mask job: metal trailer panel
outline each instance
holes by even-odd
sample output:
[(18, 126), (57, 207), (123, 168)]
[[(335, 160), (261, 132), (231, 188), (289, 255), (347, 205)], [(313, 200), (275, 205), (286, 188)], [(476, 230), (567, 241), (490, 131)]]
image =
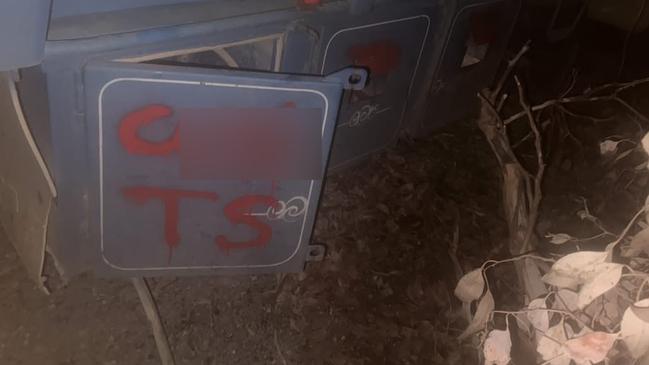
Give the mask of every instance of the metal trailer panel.
[[(51, 22), (48, 36), (48, 40), (60, 40), (79, 39), (183, 25), (203, 23), (258, 14), (268, 14), (279, 11), (297, 9), (298, 5), (298, 0), (210, 0), (206, 1), (188, 0), (162, 0), (114, 1), (92, 0), (81, 1), (75, 0), (54, 0)], [(342, 0), (323, 0), (319, 6), (319, 10), (325, 9), (331, 2), (336, 8), (347, 3)]]
[(59, 188), (58, 204), (52, 209), (48, 249), (57, 262), (59, 271), (66, 278), (103, 266), (99, 246), (99, 227), (94, 220), (98, 211), (91, 207), (92, 200), (98, 198), (98, 184), (88, 156), (91, 151), (90, 144), (94, 140), (89, 131), (92, 126), (86, 119), (87, 114), (84, 67), (90, 64), (120, 59), (133, 58), (179, 50), (235, 42), (282, 32), (294, 17), (295, 11), (230, 19), (203, 24), (195, 24), (85, 39), (58, 41), (48, 41), (46, 49), (46, 56), (41, 69), (46, 78), (49, 101), (49, 122), (51, 129), (52, 163), (50, 167)]
[(434, 116), (427, 123), (419, 125), (420, 133), (424, 134), (448, 123), (473, 115), (479, 111), (477, 93), (491, 84), (505, 54), (508, 39), (516, 20), (520, 6), (520, 0), (496, 0), (494, 1), (480, 1), (464, 4), (454, 16), (439, 60), (437, 61), (435, 75), (427, 93), (430, 101), (426, 114)]
[[(262, 97), (241, 94), (235, 98), (221, 88), (205, 84), (260, 85), (283, 88), (304, 85), (335, 98), (332, 83), (338, 85), (338, 96), (343, 94), (341, 78), (325, 80), (322, 74), (353, 65), (369, 69), (371, 90), (344, 91), (338, 127), (335, 133), (340, 145), (332, 154), (336, 166), (345, 166), (388, 144), (405, 126), (417, 136), (468, 111), (478, 89), (487, 86), (496, 69), (503, 51), (502, 42), (494, 43), (482, 61), (457, 73), (467, 51), (466, 24), (459, 21), (466, 8), (479, 7), (493, 2), (461, 1), (328, 1), (316, 11), (301, 11), (294, 7), (252, 14), (250, 8), (238, 9), (234, 16), (197, 23), (173, 17), (168, 24), (133, 29), (133, 16), (97, 33), (75, 33), (84, 18), (68, 18), (51, 29), (69, 25), (67, 36), (58, 37), (51, 31), (42, 65), (21, 71), (25, 76), (17, 88), (31, 129), (57, 184), (58, 198), (50, 213), (47, 246), (65, 277), (93, 269), (112, 275), (263, 272), (299, 270), (308, 254), (308, 239), (296, 240), (298, 231), (311, 232), (317, 201), (300, 210), (305, 192), (305, 181), (314, 181), (314, 189), (319, 191), (322, 175), (295, 181), (252, 176), (237, 184), (228, 176), (181, 175), (178, 153), (163, 162), (150, 156), (129, 156), (119, 138), (121, 121), (140, 106), (165, 104), (182, 113), (188, 109), (199, 110), (230, 100), (236, 108), (220, 108), (220, 114), (232, 113), (234, 109), (306, 109), (298, 106), (316, 106), (319, 99), (302, 95), (305, 99), (286, 102), (286, 90)], [(255, 229), (244, 223), (235, 226), (222, 211), (242, 195), (263, 195), (276, 188), (279, 207), (288, 212), (305, 212), (299, 229), (290, 222), (271, 222), (273, 234), (291, 239), (270, 241), (273, 251), (251, 247), (248, 255), (236, 249), (220, 250), (215, 237), (223, 236), (236, 243), (255, 238)], [(124, 192), (123, 187), (143, 187), (146, 183), (159, 188), (217, 193), (216, 201), (204, 198), (214, 195), (180, 196), (174, 204), (149, 191), (148, 199)], [(159, 143), (169, 137), (174, 125), (174, 118), (164, 118), (142, 129), (143, 136)], [(327, 166), (326, 156), (333, 134), (337, 109), (331, 109), (322, 139), (320, 168)], [(178, 240), (170, 246), (164, 224), (169, 206), (177, 205)], [(106, 111), (99, 128), (99, 92), (114, 78), (148, 79), (116, 82), (106, 88)], [(249, 212), (258, 220), (277, 217), (267, 201)], [(103, 147), (104, 179), (99, 179), (99, 131)], [(389, 103), (390, 111), (367, 113), (376, 103)], [(516, 13), (507, 5), (503, 22), (511, 25)], [(428, 104), (427, 96), (440, 94), (440, 99)], [(234, 71), (227, 68), (254, 69), (267, 72)], [(357, 130), (345, 131), (351, 119)], [(110, 262), (128, 270), (112, 267), (103, 260), (107, 257)], [(505, 4), (518, 4), (517, 0), (502, 0)], [(175, 81), (161, 82), (152, 87), (150, 80)], [(125, 9), (112, 9), (111, 16)], [(193, 2), (173, 6), (195, 6)], [(295, 251), (294, 258), (281, 263)], [(264, 2), (268, 7), (281, 2)], [(202, 116), (197, 120), (210, 124)]]
[[(176, 272), (185, 270), (236, 271), (300, 271), (308, 254), (309, 238), (313, 225), (344, 81), (337, 78), (322, 79), (310, 77), (255, 73), (229, 70), (220, 71), (150, 65), (109, 63), (88, 65), (85, 70), (87, 117), (89, 136), (89, 158), (99, 187), (98, 208), (89, 210), (98, 212), (99, 240), (103, 262), (113, 270), (128, 271), (132, 274)], [(196, 133), (205, 133), (208, 140), (217, 138), (220, 133), (227, 133), (228, 124), (245, 129), (247, 122), (254, 131), (232, 134), (233, 141), (220, 141), (232, 148), (244, 143), (244, 152), (257, 158), (279, 153), (281, 158), (289, 158), (276, 143), (300, 143), (285, 135), (298, 132), (293, 138), (307, 138), (309, 131), (316, 131), (319, 144), (316, 153), (320, 163), (318, 171), (301, 176), (275, 176), (248, 178), (247, 174), (256, 171), (215, 171), (218, 175), (197, 177), (185, 174), (184, 167), (198, 158), (195, 152), (185, 152), (200, 143)], [(244, 165), (252, 162), (233, 151), (226, 159)], [(292, 112), (297, 123), (285, 125), (272, 114), (289, 119)], [(163, 108), (172, 113), (161, 118), (154, 111)], [(130, 122), (140, 123), (137, 131), (128, 132)], [(198, 147), (201, 154), (212, 152), (208, 145)], [(226, 119), (218, 118), (218, 114), (230, 110)], [(267, 123), (263, 137), (257, 129)], [(158, 119), (148, 119), (150, 110)], [(310, 152), (301, 147), (302, 156)], [(208, 164), (218, 158), (211, 155)], [(161, 141), (159, 136), (172, 135)]]
[(140, 8), (145, 8), (155, 6), (166, 6), (187, 3), (195, 3), (202, 2), (199, 0), (115, 0), (110, 1), (98, 0), (86, 0), (82, 1), (74, 0), (52, 0), (52, 6), (51, 17), (55, 19), (68, 16), (78, 16), (109, 12), (123, 10), (130, 10)]
[(42, 61), (44, 53), (44, 46), (50, 12), (50, 0), (2, 0), (0, 4), (0, 51), (2, 55), (0, 59), (0, 71), (14, 70), (20, 67), (34, 66)]
[(360, 21), (355, 17), (348, 20), (347, 24), (333, 28), (333, 34), (324, 35), (326, 40), (322, 58), (321, 72), (325, 74), (349, 65), (368, 67), (371, 76), (368, 86), (365, 90), (358, 92), (351, 91), (346, 93), (338, 122), (331, 162), (332, 169), (351, 164), (383, 148), (394, 141), (400, 129), (402, 120), (410, 93), (416, 80), (432, 24), (431, 9), (415, 9), (400, 15), (395, 9), (378, 13), (390, 14), (378, 17), (374, 14)]

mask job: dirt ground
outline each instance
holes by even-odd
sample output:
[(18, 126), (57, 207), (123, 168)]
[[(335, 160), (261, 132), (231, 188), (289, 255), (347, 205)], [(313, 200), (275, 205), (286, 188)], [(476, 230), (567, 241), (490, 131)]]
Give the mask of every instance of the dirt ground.
[[(424, 140), (405, 141), (356, 168), (332, 176), (327, 181), (313, 240), (327, 244), (328, 252), (323, 262), (309, 264), (303, 274), (234, 277), (161, 278), (150, 281), (178, 364), (477, 364), (476, 345), (469, 342), (460, 345), (455, 339), (466, 324), (460, 317), (459, 304), (452, 293), (459, 274), (451, 261), (456, 257), (465, 272), (488, 258), (505, 258), (506, 225), (501, 216), (499, 173), (496, 162), (473, 120), (453, 124)], [(132, 285), (128, 281), (103, 279), (87, 276), (74, 279), (66, 287), (46, 296), (29, 281), (10, 243), (0, 235), (0, 364), (159, 364), (159, 360), (151, 331)], [(647, 174), (636, 169), (646, 158), (635, 145), (621, 145), (622, 152), (632, 150), (621, 159), (600, 157), (599, 141), (608, 138), (636, 140), (649, 126), (626, 113), (613, 119), (616, 123), (594, 123), (586, 118), (576, 118), (563, 125), (554, 123), (547, 128), (549, 168), (538, 234), (566, 232), (584, 238), (596, 232), (590, 222), (579, 221), (577, 214), (586, 199), (594, 215), (603, 216), (603, 224), (613, 232), (619, 232), (631, 213), (635, 212), (647, 193)], [(497, 307), (516, 305), (514, 296), (501, 293), (517, 293), (515, 281), (504, 271), (492, 285), (497, 295)], [(593, 109), (577, 111), (610, 115), (620, 112), (608, 104)], [(648, 105), (649, 89), (634, 94), (631, 103)], [(448, 252), (452, 241), (459, 245), (456, 256)], [(541, 251), (551, 251), (555, 248), (543, 245)], [(602, 244), (596, 240), (581, 245)], [(525, 159), (525, 146), (519, 151)], [(588, 85), (576, 85), (576, 91)]]

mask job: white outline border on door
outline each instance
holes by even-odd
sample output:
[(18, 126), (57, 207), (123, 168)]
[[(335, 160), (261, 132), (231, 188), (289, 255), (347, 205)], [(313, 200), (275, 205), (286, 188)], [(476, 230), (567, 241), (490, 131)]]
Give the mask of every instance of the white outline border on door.
[[(100, 224), (100, 246), (102, 259), (106, 264), (115, 269), (123, 271), (151, 271), (174, 270), (197, 270), (220, 269), (263, 268), (280, 266), (293, 259), (301, 247), (304, 234), (305, 225), (309, 215), (305, 213), (297, 246), (291, 255), (284, 260), (274, 264), (254, 265), (240, 265), (226, 266), (222, 265), (206, 266), (166, 266), (154, 267), (132, 268), (121, 267), (110, 262), (104, 255), (104, 231), (103, 222), (104, 218), (103, 203), (104, 199), (103, 184), (103, 128), (102, 101), (103, 95), (109, 86), (113, 85), (119, 82), (128, 81), (177, 84), (234, 88), (298, 92), (315, 94), (319, 96), (324, 100), (325, 106), (322, 125), (322, 135), (326, 129), (329, 108), (329, 101), (326, 95), (320, 91), (311, 89), (289, 88), (256, 85), (234, 84), (178, 80), (126, 77), (124, 78), (117, 78), (109, 81), (101, 87), (98, 97), (98, 106), (99, 172)], [(311, 201), (312, 192), (315, 180), (311, 180), (305, 208), (307, 212)]]
[[(328, 51), (334, 39), (339, 35), (343, 33), (378, 26), (400, 22), (408, 21), (418, 19), (426, 19), (427, 23), (427, 27), (422, 42), (418, 56), (406, 96), (407, 100), (410, 96), (419, 68), (424, 49), (429, 36), (431, 21), (429, 16), (425, 14), (421, 14), (419, 15), (379, 22), (365, 25), (340, 29), (332, 35), (328, 42), (324, 52), (322, 65), (320, 73), (323, 74), (326, 66)], [(358, 156), (355, 156), (350, 159), (343, 161), (332, 167), (338, 167), (359, 159), (378, 151), (385, 147), (385, 144), (381, 146)], [(408, 107), (408, 103), (406, 99), (406, 103), (401, 112), (398, 123), (398, 127), (390, 138), (392, 141), (400, 129)]]

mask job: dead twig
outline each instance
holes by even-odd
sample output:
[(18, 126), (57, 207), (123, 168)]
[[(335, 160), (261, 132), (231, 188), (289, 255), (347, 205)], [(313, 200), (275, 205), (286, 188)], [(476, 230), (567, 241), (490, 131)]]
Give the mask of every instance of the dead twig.
[[(581, 201), (584, 207), (583, 211), (578, 214), (582, 220), (587, 220), (600, 230), (601, 234), (596, 237), (603, 235), (616, 236), (615, 234), (606, 229), (600, 219), (592, 214), (590, 211), (587, 200), (583, 197), (579, 197), (578, 201)], [(589, 240), (594, 238), (589, 238), (587, 239), (581, 239), (581, 241)]]
[[(586, 102), (610, 101), (616, 102), (629, 111), (634, 115), (645, 122), (649, 124), (649, 119), (619, 96), (623, 91), (636, 87), (643, 84), (649, 83), (649, 77), (644, 78), (624, 83), (613, 83), (602, 85), (593, 89), (587, 90), (580, 95), (570, 97), (566, 97), (548, 100), (539, 104), (530, 107), (532, 112), (537, 112), (552, 106), (565, 106), (565, 104), (581, 103)], [(505, 126), (526, 116), (527, 111), (522, 111), (503, 119), (503, 123)], [(602, 92), (613, 89), (607, 95), (601, 95)]]
[[(500, 165), (502, 172), (502, 178), (503, 204), (510, 234), (509, 251), (512, 256), (518, 256), (527, 252), (533, 251), (532, 237), (541, 197), (540, 186), (544, 170), (541, 146), (541, 134), (528, 102), (525, 101), (521, 85), (519, 93), (519, 100), (525, 107), (525, 115), (528, 115), (536, 141), (536, 145), (539, 157), (537, 170), (535, 174), (530, 173), (520, 162), (514, 152), (508, 136), (506, 125), (502, 119), (499, 112), (507, 96), (498, 97), (520, 58), (530, 49), (528, 41), (508, 64), (503, 74), (497, 83), (495, 88), (478, 94), (482, 104), (481, 114), (478, 123)], [(544, 293), (546, 289), (540, 280), (540, 272), (535, 263), (530, 260), (523, 260), (515, 263), (519, 281), (529, 298), (534, 298)], [(520, 86), (520, 81), (516, 77), (516, 81)]]
[[(508, 80), (511, 73), (514, 69), (524, 54), (528, 52), (530, 48), (531, 41), (529, 39), (512, 59), (508, 61), (507, 67), (501, 76), (496, 86), (493, 90), (490, 96), (490, 101), (492, 104), (496, 101), (500, 94), (503, 88), (506, 81)], [(500, 111), (504, 102), (502, 99), (498, 106), (497, 110)], [(506, 99), (506, 96), (503, 98)]]
[[(482, 102), (483, 108), (486, 108), (489, 113), (481, 112), (482, 116), (478, 122), (481, 129), (486, 136), (489, 143), (502, 168), (508, 163), (514, 163), (527, 178), (533, 177), (522, 165), (511, 149), (508, 137), (502, 119), (494, 106), (483, 93), (479, 92), (478, 96)], [(490, 120), (496, 120), (495, 124), (490, 122)]]
[[(453, 265), (456, 276), (458, 282), (464, 275), (464, 270), (463, 270), (457, 255), (457, 253), (459, 246), (459, 217), (456, 219), (455, 228), (452, 241), (449, 245), (448, 253), (450, 258)], [(462, 303), (462, 314), (467, 322), (471, 322), (471, 310), (470, 303)]]
[(489, 109), (490, 112), (492, 117), (498, 122), (497, 125), (500, 129), (504, 124), (504, 123), (500, 115), (497, 110), (496, 106), (493, 105), (492, 100), (491, 102), (492, 97), (490, 96), (483, 95), (483, 94), (484, 93), (480, 92), (477, 94), (485, 106)]
[(524, 96), (524, 92), (522, 84), (519, 78), (516, 75), (514, 78), (516, 83), (519, 95), (519, 101), (521, 106), (524, 110), (528, 118), (530, 127), (534, 135), (534, 142), (537, 160), (537, 171), (533, 180), (534, 182), (534, 186), (530, 202), (529, 217), (527, 228), (522, 245), (526, 247), (532, 234), (537, 221), (539, 208), (542, 197), (542, 191), (541, 187), (545, 169), (545, 164), (543, 156), (542, 143), (542, 137), (536, 121), (532, 113), (531, 109)]
[(277, 332), (277, 330), (274, 330), (274, 343), (279, 359), (281, 360), (283, 365), (288, 365), (288, 363), (282, 352), (281, 347), (280, 348)]
[(565, 114), (573, 117), (579, 119), (583, 119), (590, 120), (595, 123), (606, 122), (611, 121), (613, 120), (615, 116), (605, 117), (599, 117), (588, 115), (580, 114), (570, 110), (562, 104), (555, 105), (559, 110)]
[(627, 54), (628, 52), (628, 48), (630, 41), (632, 35), (636, 30), (645, 13), (647, 2), (647, 0), (643, 0), (642, 4), (641, 4), (635, 20), (634, 19), (633, 27), (628, 31), (623, 44), (623, 48), (621, 53), (621, 57), (618, 69), (617, 75), (617, 79), (619, 79), (623, 72), (626, 61)]
[(641, 299), (641, 298), (645, 285), (649, 283), (649, 277), (645, 279), (644, 279), (640, 286), (638, 290), (635, 298), (635, 302), (639, 302)]
[(608, 252), (612, 252), (612, 251), (626, 236), (635, 223), (638, 218), (645, 212), (645, 207), (643, 206), (633, 217), (628, 223), (627, 225), (623, 231), (618, 237), (616, 240), (607, 245), (606, 249)]
[(565, 97), (571, 93), (573, 89), (576, 84), (578, 72), (574, 67), (571, 73), (571, 79), (570, 83), (566, 89), (561, 95), (561, 98)]
[(170, 348), (167, 336), (162, 323), (158, 309), (149, 287), (145, 278), (132, 278), (132, 282), (135, 288), (144, 310), (147, 318), (151, 325), (154, 337), (161, 361), (162, 365), (175, 365), (175, 363), (172, 352)]

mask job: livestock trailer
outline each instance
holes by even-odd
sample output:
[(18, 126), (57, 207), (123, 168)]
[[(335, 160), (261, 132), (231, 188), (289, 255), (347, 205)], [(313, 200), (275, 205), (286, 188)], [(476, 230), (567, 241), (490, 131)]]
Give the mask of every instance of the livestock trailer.
[(51, 0), (4, 0), (0, 6), (0, 221), (32, 277), (40, 283), (46, 256), (64, 278), (89, 270), (105, 275), (137, 276), (301, 271), (306, 261), (322, 257), (322, 247), (310, 242), (325, 174), (350, 166), (393, 143), (402, 134), (418, 136), (475, 111), (475, 93), (493, 80), (519, 9), (518, 0)]

